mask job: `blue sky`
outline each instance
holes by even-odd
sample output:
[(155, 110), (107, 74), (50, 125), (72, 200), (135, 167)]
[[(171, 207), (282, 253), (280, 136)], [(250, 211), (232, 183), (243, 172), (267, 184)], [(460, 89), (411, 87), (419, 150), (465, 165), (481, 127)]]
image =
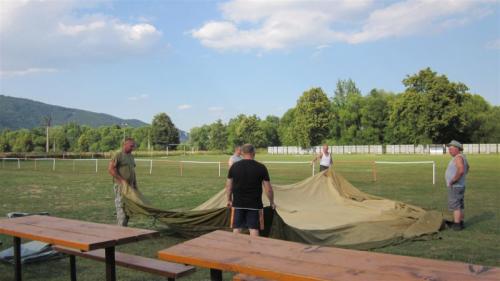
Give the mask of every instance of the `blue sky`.
[(268, 115), (280, 116), (295, 104), (299, 96), (311, 87), (320, 87), (331, 97), (338, 79), (353, 79), (365, 95), (374, 87), (398, 93), (404, 90), (401, 80), (428, 66), (452, 80), (466, 83), (472, 93), (480, 94), (493, 105), (500, 105), (500, 3), (496, 1), (435, 0), (379, 1), (372, 0), (306, 1), (263, 0), (259, 1), (73, 1), (69, 0), (35, 1), (1, 0), (0, 8), (0, 94), (31, 99), (53, 104), (111, 114), (123, 118), (135, 118), (150, 123), (155, 113), (166, 112), (178, 127), (185, 130), (221, 119), (225, 122), (239, 114), (255, 114), (262, 118)]

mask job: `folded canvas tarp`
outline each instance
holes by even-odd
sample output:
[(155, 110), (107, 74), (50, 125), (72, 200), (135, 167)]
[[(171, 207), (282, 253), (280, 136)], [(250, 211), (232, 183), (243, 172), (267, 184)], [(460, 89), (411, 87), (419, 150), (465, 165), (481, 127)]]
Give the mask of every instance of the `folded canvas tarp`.
[[(411, 240), (433, 238), (443, 224), (443, 215), (439, 212), (425, 210), (419, 207), (367, 194), (359, 190), (332, 169), (330, 169), (297, 183), (288, 185), (273, 185), (275, 196), (276, 210), (265, 207), (266, 227), (263, 234), (268, 237), (311, 244), (361, 249), (372, 249)], [(172, 230), (187, 237), (197, 236), (218, 229), (229, 229), (229, 212), (226, 206), (226, 198), (223, 190), (204, 203), (192, 210), (182, 212), (162, 210), (148, 205), (140, 193), (129, 187), (123, 187), (122, 192), (126, 210), (129, 215), (139, 214), (153, 217), (164, 223)], [(269, 201), (263, 196), (264, 205)]]
[[(52, 249), (52, 246), (49, 244), (37, 241), (32, 241), (25, 243), (21, 244), (20, 253), (21, 259), (21, 263), (31, 263), (44, 261), (62, 257), (64, 255)], [(0, 261), (8, 263), (14, 263), (14, 251), (13, 246), (0, 252)], [(50, 215), (46, 212), (32, 213), (12, 212), (7, 214), (7, 218), (13, 218), (32, 215)]]
[[(30, 241), (32, 242), (23, 243), (21, 246), (21, 264), (30, 263), (45, 261), (57, 258), (63, 257), (63, 254), (59, 253), (52, 249), (51, 245), (49, 244), (37, 241)], [(12, 247), (0, 252), (0, 261), (8, 263), (14, 263), (14, 258), (13, 249)]]

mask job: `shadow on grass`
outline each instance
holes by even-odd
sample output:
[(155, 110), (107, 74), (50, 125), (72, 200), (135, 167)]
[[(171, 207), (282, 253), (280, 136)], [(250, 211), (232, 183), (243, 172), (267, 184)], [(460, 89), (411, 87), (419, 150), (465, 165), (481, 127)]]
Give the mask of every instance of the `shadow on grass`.
[[(71, 278), (70, 277), (69, 268), (69, 260), (63, 258), (59, 259), (55, 259), (46, 261), (24, 264), (22, 266), (22, 272), (23, 280), (55, 280), (63, 275), (63, 276), (67, 274), (67, 279)], [(0, 265), (0, 271), (1, 273), (0, 280), (14, 280), (14, 266), (9, 263), (5, 263), (1, 262)]]
[(485, 212), (484, 212), (478, 215), (476, 215), (468, 219), (465, 219), (465, 222), (468, 228), (469, 227), (478, 224), (485, 221), (492, 220), (495, 218), (495, 214), (493, 212), (489, 211)]

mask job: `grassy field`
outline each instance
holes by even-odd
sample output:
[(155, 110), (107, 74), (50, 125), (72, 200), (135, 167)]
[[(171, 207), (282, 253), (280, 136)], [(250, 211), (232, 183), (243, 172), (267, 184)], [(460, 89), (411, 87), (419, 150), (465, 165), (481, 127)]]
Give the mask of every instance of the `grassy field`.
[[(0, 215), (15, 211), (24, 212), (37, 212), (46, 211), (55, 216), (112, 224), (115, 220), (111, 179), (105, 171), (107, 162), (102, 159), (95, 174), (95, 162), (86, 161), (76, 162), (73, 172), (73, 161), (56, 162), (56, 171), (52, 171), (52, 162), (39, 160), (35, 171), (34, 161), (22, 162), (20, 170), (16, 161), (5, 161), (0, 169)], [(440, 239), (407, 243), (375, 250), (381, 252), (437, 259), (460, 261), (500, 267), (500, 183), (500, 155), (472, 155), (468, 157), (471, 167), (466, 195), (466, 229), (460, 232), (446, 230), (440, 233)], [(346, 155), (336, 157), (336, 169), (356, 186), (365, 192), (439, 211), (446, 211), (446, 192), (443, 175), (450, 156), (374, 156)], [(140, 189), (155, 207), (167, 209), (190, 209), (205, 201), (224, 187), (227, 155), (184, 156), (178, 155), (163, 160), (222, 161), (221, 177), (218, 176), (218, 164), (183, 164), (181, 177), (179, 162), (155, 162), (150, 176), (149, 171), (149, 162), (138, 162), (137, 172)], [(39, 264), (31, 264), (24, 267), (25, 280), (69, 280), (68, 259), (62, 259)], [(311, 175), (311, 167), (307, 164), (267, 164), (273, 184), (287, 184), (303, 180)], [(117, 247), (120, 251), (154, 257), (158, 251), (183, 240), (163, 233), (159, 238)], [(78, 258), (79, 280), (104, 280), (104, 264)], [(437, 167), (436, 185), (432, 185), (432, 168), (430, 164), (397, 166), (377, 164), (377, 181), (373, 182), (372, 165), (369, 161), (373, 160), (400, 161), (436, 161)], [(117, 268), (117, 280), (165, 280), (159, 277), (122, 268)], [(277, 156), (258, 154), (257, 161), (309, 161), (311, 156)], [(145, 218), (132, 218), (131, 227), (163, 229), (160, 225), (152, 226), (152, 220)], [(0, 263), (0, 280), (13, 280), (13, 274), (11, 266)], [(180, 280), (209, 280), (208, 270), (198, 269), (196, 273)], [(11, 237), (0, 235), (1, 250), (12, 245)], [(229, 279), (231, 275), (225, 273), (225, 278)]]

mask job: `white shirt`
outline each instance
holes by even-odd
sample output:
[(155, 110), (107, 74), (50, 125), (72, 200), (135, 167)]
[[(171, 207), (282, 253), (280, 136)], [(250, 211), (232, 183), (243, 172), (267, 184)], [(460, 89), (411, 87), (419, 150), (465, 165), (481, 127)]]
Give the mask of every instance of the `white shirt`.
[(323, 152), (322, 155), (320, 162), (320, 165), (323, 166), (329, 167), (331, 165), (332, 161), (331, 157), (331, 153), (330, 153), (327, 155), (326, 156)]

